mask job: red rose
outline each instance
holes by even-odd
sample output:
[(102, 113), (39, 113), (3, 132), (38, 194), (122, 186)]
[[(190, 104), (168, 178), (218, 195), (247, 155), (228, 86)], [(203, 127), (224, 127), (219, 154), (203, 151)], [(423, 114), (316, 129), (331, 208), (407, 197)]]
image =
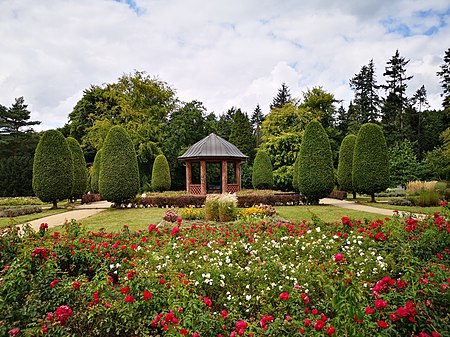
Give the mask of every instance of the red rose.
[(281, 300), (285, 300), (286, 302), (289, 298), (289, 293), (285, 292), (281, 293), (279, 297), (280, 299)]
[(379, 320), (377, 323), (380, 328), (384, 329), (388, 327), (388, 325), (385, 321)]
[(334, 260), (335, 262), (339, 262), (343, 259), (343, 255), (339, 253), (334, 255)]
[(328, 336), (332, 336), (334, 334), (335, 330), (335, 328), (333, 327), (331, 327), (327, 329), (326, 333)]
[(144, 290), (143, 297), (144, 300), (146, 301), (150, 299), (151, 297), (152, 299), (152, 293), (147, 290)]
[(133, 300), (135, 300), (133, 296), (129, 295), (127, 295), (124, 300), (126, 303), (131, 303), (135, 301)]
[(387, 307), (388, 305), (389, 304), (385, 301), (380, 299), (376, 299), (378, 300), (375, 300), (375, 306), (377, 310), (381, 310)]
[(80, 288), (81, 284), (79, 281), (74, 281), (72, 286), (74, 287), (72, 288), (76, 290)]
[(321, 328), (322, 330), (325, 324), (323, 320), (317, 320), (314, 325), (314, 329), (317, 331), (321, 330)]
[(374, 309), (370, 307), (366, 307), (365, 312), (367, 314), (374, 314), (375, 310)]

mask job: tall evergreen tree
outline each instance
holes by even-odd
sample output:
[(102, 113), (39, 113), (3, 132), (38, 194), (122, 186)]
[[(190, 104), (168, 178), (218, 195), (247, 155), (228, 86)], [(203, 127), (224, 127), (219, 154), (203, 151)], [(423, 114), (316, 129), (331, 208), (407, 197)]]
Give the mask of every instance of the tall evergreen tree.
[(255, 137), (256, 147), (257, 148), (259, 147), (262, 141), (261, 138), (262, 138), (262, 134), (261, 125), (265, 118), (263, 114), (259, 104), (258, 104), (255, 109), (251, 117), (251, 121), (253, 128), (253, 132)]
[(441, 69), (437, 74), (441, 79), (441, 86), (443, 90), (442, 94), (441, 95), (443, 98), (443, 102), (442, 104), (447, 114), (450, 114), (450, 47), (445, 53), (443, 60), (443, 64), (441, 65)]
[(358, 129), (363, 124), (370, 122), (374, 122), (378, 121), (380, 110), (380, 106), (381, 100), (377, 91), (380, 87), (376, 81), (375, 67), (372, 58), (367, 65), (362, 66), (361, 71), (350, 80), (350, 87), (356, 93), (353, 101), (354, 107), (356, 113), (354, 117), (353, 123), (356, 124)]
[(229, 109), (224, 114), (220, 115), (219, 119), (216, 124), (217, 128), (216, 131), (217, 135), (228, 141), (231, 134), (234, 115), (236, 113), (236, 109), (237, 108), (233, 107)]
[(87, 182), (88, 177), (87, 176), (86, 162), (80, 145), (76, 139), (72, 137), (68, 137), (67, 140), (68, 145), (71, 152), (74, 172), (74, 177), (73, 182), (72, 193), (71, 198), (75, 199), (79, 198), (86, 192)]
[(340, 147), (339, 156), (338, 168), (337, 175), (337, 179), (340, 189), (352, 193), (355, 200), (356, 194), (352, 181), (353, 154), (357, 136), (353, 134), (348, 134), (343, 140)]
[(277, 96), (273, 98), (272, 104), (270, 105), (270, 109), (277, 108), (281, 108), (287, 103), (292, 102), (292, 98), (290, 92), (290, 90), (287, 85), (283, 82), (280, 89), (278, 89), (278, 91)]
[(407, 81), (411, 80), (414, 76), (406, 76), (406, 67), (410, 61), (400, 55), (397, 49), (395, 53), (388, 62), (383, 75), (386, 79), (386, 84), (382, 86), (385, 90), (387, 95), (382, 110), (382, 123), (385, 134), (388, 137), (389, 143), (393, 143), (402, 140), (406, 132), (405, 111), (408, 106), (408, 99), (406, 95)]
[(242, 109), (236, 109), (234, 114), (233, 119), (231, 130), (231, 134), (228, 140), (233, 144), (242, 152), (249, 157), (251, 163), (253, 161), (255, 148), (255, 138), (252, 131), (251, 123), (247, 115), (240, 110)]

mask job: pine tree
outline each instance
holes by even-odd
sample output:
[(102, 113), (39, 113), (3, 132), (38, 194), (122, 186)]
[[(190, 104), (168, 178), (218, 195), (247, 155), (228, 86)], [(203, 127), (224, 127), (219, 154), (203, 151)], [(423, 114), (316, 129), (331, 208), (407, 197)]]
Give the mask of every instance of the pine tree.
[(271, 106), (270, 104), (270, 109), (277, 108), (281, 108), (287, 103), (292, 102), (292, 96), (291, 98), (290, 90), (287, 85), (283, 82), (280, 89), (278, 91), (277, 95), (273, 100)]
[(441, 79), (441, 86), (443, 90), (442, 94), (440, 95), (443, 97), (443, 101), (442, 105), (447, 113), (448, 114), (450, 114), (450, 47), (445, 53), (443, 60), (443, 64), (441, 65), (441, 69), (437, 74)]
[(359, 130), (355, 144), (352, 168), (352, 183), (354, 188), (357, 192), (364, 193), (371, 195), (372, 202), (375, 202), (375, 193), (384, 191), (389, 185), (389, 167), (388, 154), (386, 142), (383, 132), (380, 126), (372, 123), (366, 123)]
[(99, 179), (99, 192), (105, 199), (119, 205), (125, 203), (134, 198), (139, 189), (139, 173), (137, 159), (133, 144), (131, 139), (127, 132), (121, 126), (113, 126), (109, 132), (103, 146), (103, 151), (101, 159)]
[(33, 167), (33, 189), (36, 195), (42, 202), (53, 202), (53, 208), (57, 208), (57, 201), (67, 199), (71, 196), (72, 192), (73, 180), (74, 174), (72, 156), (68, 143), (62, 134), (56, 130), (48, 130), (42, 135), (35, 152)]
[(262, 136), (261, 125), (265, 118), (263, 114), (259, 104), (258, 104), (255, 109), (251, 117), (251, 121), (253, 128), (253, 132), (255, 137), (256, 147), (257, 148), (259, 147), (262, 141), (261, 138)]
[(251, 162), (253, 161), (255, 146), (255, 139), (252, 130), (251, 124), (247, 114), (243, 113), (240, 109), (236, 109), (233, 118), (231, 129), (231, 133), (229, 138), (229, 142), (233, 144), (243, 153), (248, 156)]
[(308, 204), (318, 204), (320, 199), (329, 195), (333, 188), (334, 184), (334, 175), (332, 153), (330, 143), (326, 132), (322, 125), (316, 120), (312, 120), (307, 126), (304, 132), (299, 157), (298, 182), (299, 190), (305, 197)]

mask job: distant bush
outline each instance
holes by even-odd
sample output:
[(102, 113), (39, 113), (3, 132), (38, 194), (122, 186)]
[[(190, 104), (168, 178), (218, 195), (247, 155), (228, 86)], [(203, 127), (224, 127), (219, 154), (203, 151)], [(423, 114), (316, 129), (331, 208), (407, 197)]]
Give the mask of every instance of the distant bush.
[(210, 221), (219, 221), (219, 195), (213, 194), (214, 195), (209, 195), (206, 197), (205, 204), (205, 220)]
[(343, 200), (347, 199), (347, 191), (344, 191), (333, 189), (328, 197), (336, 199)]
[(227, 222), (231, 221), (235, 219), (237, 214), (237, 199), (236, 195), (230, 194), (221, 194), (218, 200), (219, 208), (219, 220), (222, 222)]
[(40, 206), (20, 206), (18, 207), (8, 208), (0, 210), (0, 217), (15, 217), (30, 214), (39, 213), (43, 212)]
[(81, 203), (83, 204), (87, 204), (92, 202), (101, 201), (101, 195), (99, 194), (83, 194), (81, 198)]
[(164, 221), (173, 223), (177, 222), (178, 218), (178, 215), (176, 210), (174, 209), (168, 209), (170, 210), (166, 211), (163, 217), (163, 219)]
[(439, 192), (432, 190), (424, 190), (420, 192), (419, 193), (416, 205), (422, 207), (427, 207), (438, 206), (440, 202), (440, 197)]
[(425, 190), (432, 191), (430, 190), (435, 190), (436, 186), (438, 183), (438, 181), (411, 181), (406, 184), (406, 191), (409, 193), (417, 193)]
[(415, 204), (411, 200), (402, 198), (398, 198), (396, 199), (392, 199), (388, 201), (388, 204), (398, 206), (412, 206)]
[(268, 155), (265, 151), (259, 150), (256, 155), (253, 165), (252, 178), (252, 182), (253, 188), (258, 189), (271, 189), (273, 186), (273, 168), (270, 159)]
[(57, 208), (57, 201), (67, 199), (71, 196), (74, 176), (73, 169), (72, 155), (68, 144), (62, 133), (56, 130), (49, 130), (44, 132), (40, 140), (36, 149), (33, 166), (33, 189), (37, 197), (44, 202), (52, 202), (54, 208)]
[(171, 181), (170, 170), (168, 162), (164, 155), (158, 155), (155, 159), (153, 166), (152, 171), (151, 185), (153, 190), (158, 191), (165, 191), (170, 189), (171, 185)]

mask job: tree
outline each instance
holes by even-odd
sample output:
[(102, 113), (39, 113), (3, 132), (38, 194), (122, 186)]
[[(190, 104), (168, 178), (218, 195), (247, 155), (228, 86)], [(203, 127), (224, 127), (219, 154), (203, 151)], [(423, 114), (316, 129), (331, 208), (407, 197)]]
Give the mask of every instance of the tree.
[(352, 179), (353, 156), (356, 139), (356, 135), (350, 134), (343, 139), (340, 147), (339, 156), (338, 168), (337, 175), (337, 179), (340, 189), (352, 193), (355, 200), (356, 194), (355, 190), (353, 186)]
[(101, 148), (96, 154), (95, 157), (91, 172), (91, 184), (90, 189), (91, 187), (91, 192), (96, 194), (99, 193), (99, 179), (101, 164), (101, 158), (103, 152)]
[(57, 208), (57, 201), (71, 197), (74, 175), (72, 156), (69, 146), (63, 135), (59, 131), (53, 130), (48, 130), (42, 135), (35, 152), (33, 167), (33, 178), (32, 183), (34, 192), (39, 199), (44, 202), (53, 202), (53, 208)]
[(293, 166), (293, 173), (292, 184), (293, 188), (295, 191), (299, 191), (299, 179), (300, 161), (300, 157), (297, 153), (297, 156)]
[(125, 203), (134, 198), (139, 189), (139, 173), (136, 155), (132, 141), (125, 129), (119, 126), (114, 126), (109, 132), (103, 146), (103, 151), (101, 159), (99, 179), (99, 193), (107, 200), (119, 204)]
[(442, 94), (440, 95), (443, 97), (443, 101), (442, 105), (447, 114), (450, 114), (450, 47), (445, 53), (444, 57), (443, 58), (443, 64), (439, 67), (441, 67), (441, 69), (437, 74), (441, 79), (441, 86), (443, 90)]
[(171, 186), (171, 179), (169, 165), (167, 160), (165, 156), (161, 154), (156, 157), (153, 165), (152, 172), (152, 179), (151, 181), (152, 189), (156, 191), (160, 191), (160, 192), (169, 190)]
[(257, 149), (260, 145), (262, 141), (262, 136), (261, 125), (265, 118), (259, 105), (258, 103), (251, 117), (251, 122), (253, 127), (256, 144)]
[(69, 146), (71, 152), (73, 164), (74, 174), (72, 193), (71, 197), (75, 199), (80, 197), (86, 192), (87, 182), (87, 172), (85, 159), (80, 145), (76, 139), (72, 137), (69, 137), (66, 139)]
[(317, 119), (321, 123), (324, 128), (328, 128), (333, 126), (334, 122), (334, 115), (336, 111), (335, 103), (338, 103), (333, 94), (326, 92), (323, 88), (319, 86), (320, 87), (314, 87), (311, 89), (307, 89), (307, 91), (303, 93), (303, 103), (300, 104), (300, 107), (308, 110), (312, 114), (313, 118)]
[(271, 162), (269, 157), (265, 151), (259, 150), (256, 155), (253, 166), (252, 179), (253, 188), (258, 189), (272, 189), (273, 185), (273, 171)]
[(329, 195), (333, 188), (334, 184), (334, 174), (331, 149), (329, 140), (326, 132), (322, 125), (316, 119), (309, 123), (305, 129), (299, 154), (300, 158), (299, 160), (298, 183), (300, 191), (305, 197), (308, 204), (318, 204), (320, 199)]
[(404, 138), (405, 131), (405, 110), (408, 106), (408, 99), (406, 95), (407, 81), (411, 80), (414, 76), (406, 76), (406, 67), (409, 62), (410, 61), (400, 56), (398, 49), (396, 52), (387, 63), (384, 74), (382, 75), (386, 77), (386, 84), (382, 86), (385, 90), (387, 94), (382, 110), (382, 124), (384, 128), (385, 135), (389, 137), (389, 142), (393, 143)]
[(233, 121), (234, 119), (234, 114), (236, 113), (236, 109), (237, 108), (233, 107), (229, 109), (228, 109), (226, 113), (220, 115), (219, 119), (216, 124), (216, 129), (217, 135), (228, 141), (231, 133)]
[(354, 155), (353, 153), (352, 181), (354, 188), (357, 192), (364, 193), (371, 195), (372, 202), (375, 202), (375, 193), (383, 191), (389, 186), (389, 162), (386, 141), (381, 127), (373, 123), (366, 123), (359, 130), (355, 144)]
[(234, 114), (233, 119), (229, 141), (233, 144), (243, 153), (249, 157), (250, 162), (254, 161), (253, 160), (255, 148), (255, 140), (251, 124), (247, 114), (242, 112), (241, 109), (236, 109)]
[(283, 82), (280, 89), (278, 89), (278, 91), (277, 96), (273, 98), (272, 104), (270, 105), (270, 109), (277, 108), (282, 108), (285, 104), (290, 103), (292, 103), (292, 98), (290, 92), (290, 90), (287, 85)]
[(415, 153), (413, 145), (408, 139), (402, 142), (395, 145), (388, 150), (389, 162), (390, 183), (391, 187), (404, 186), (410, 181), (414, 181), (419, 179), (419, 167)]
[(350, 88), (356, 93), (353, 102), (355, 115), (353, 115), (353, 124), (355, 124), (357, 130), (363, 124), (370, 122), (377, 122), (379, 118), (381, 100), (377, 91), (380, 87), (376, 82), (375, 67), (372, 59), (368, 64), (363, 66), (358, 74), (355, 74), (353, 78), (350, 81)]

